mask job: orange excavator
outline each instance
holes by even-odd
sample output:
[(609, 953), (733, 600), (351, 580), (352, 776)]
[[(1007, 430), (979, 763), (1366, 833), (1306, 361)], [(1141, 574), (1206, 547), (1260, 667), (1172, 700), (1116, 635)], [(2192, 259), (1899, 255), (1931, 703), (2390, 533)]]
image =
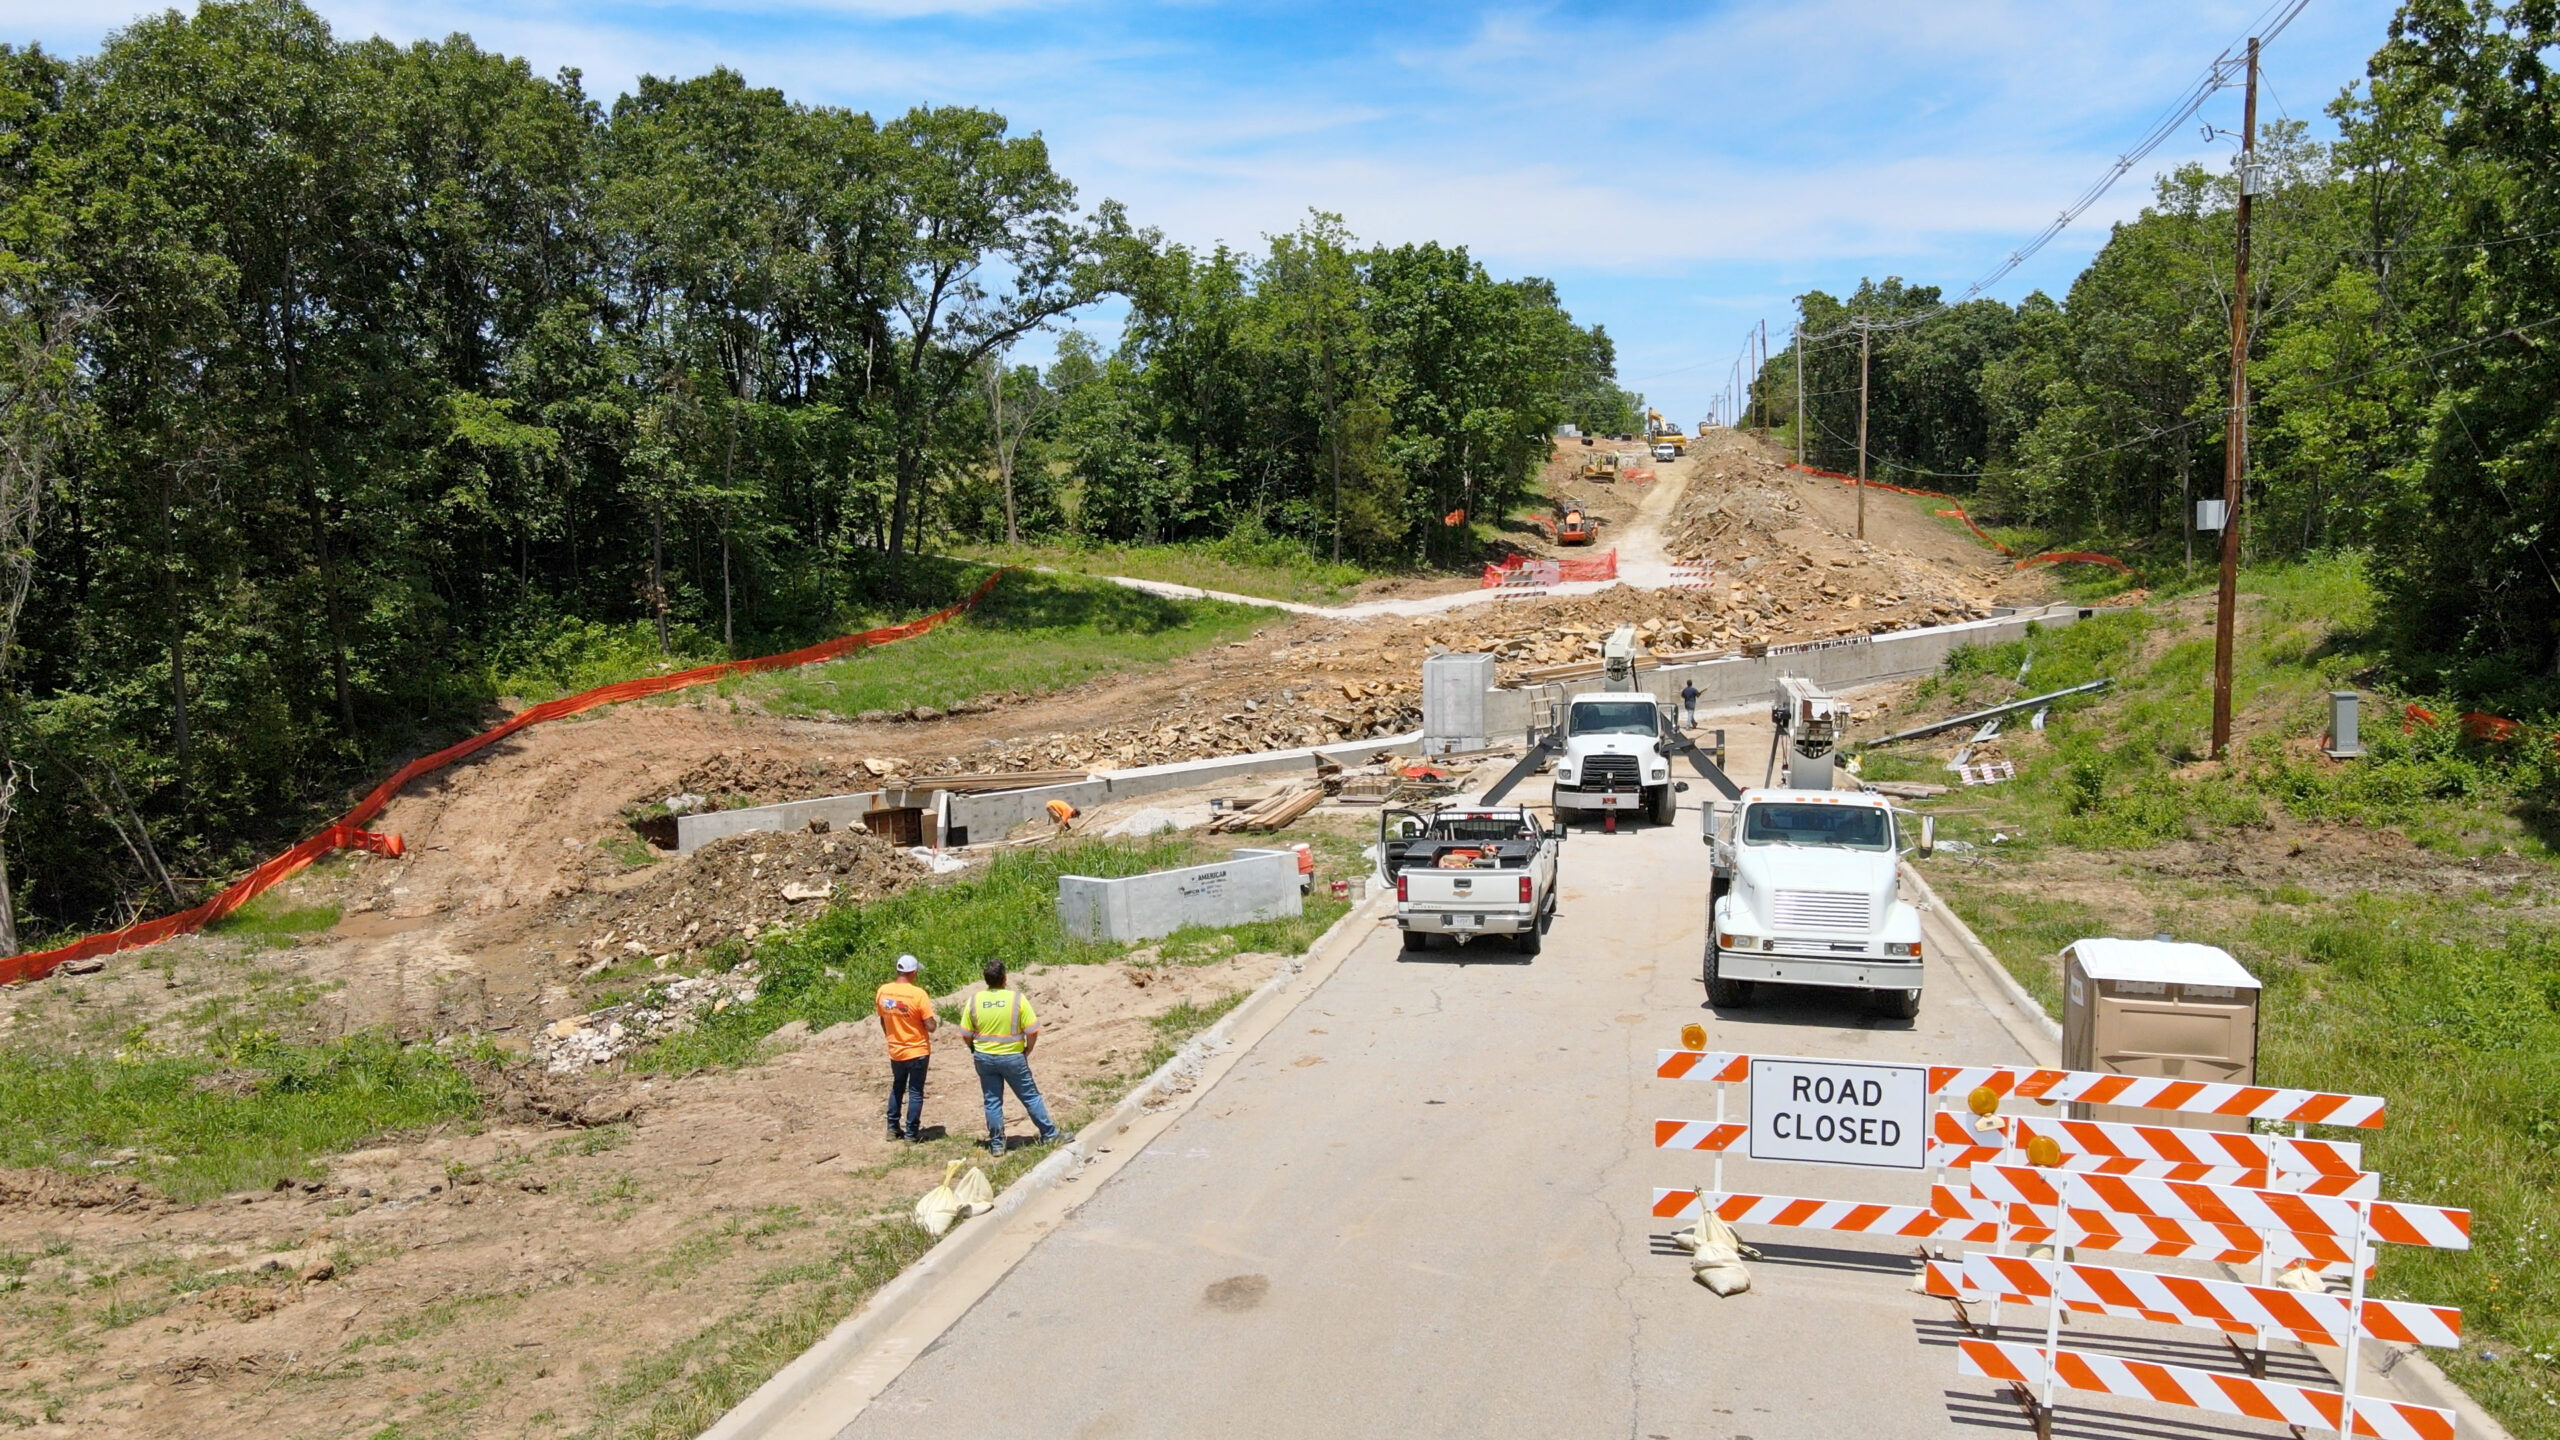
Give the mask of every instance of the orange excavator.
[(1557, 542), (1561, 545), (1588, 545), (1597, 541), (1598, 522), (1588, 517), (1582, 503), (1568, 501), (1559, 507), (1556, 524)]

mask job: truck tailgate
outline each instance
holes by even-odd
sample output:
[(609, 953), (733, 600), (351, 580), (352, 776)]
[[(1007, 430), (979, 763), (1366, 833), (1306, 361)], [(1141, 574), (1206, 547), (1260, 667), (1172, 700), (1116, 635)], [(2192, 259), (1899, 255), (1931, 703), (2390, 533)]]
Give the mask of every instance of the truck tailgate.
[(1527, 869), (1460, 871), (1415, 868), (1404, 871), (1404, 904), (1420, 908), (1490, 910), (1522, 908), (1521, 889)]

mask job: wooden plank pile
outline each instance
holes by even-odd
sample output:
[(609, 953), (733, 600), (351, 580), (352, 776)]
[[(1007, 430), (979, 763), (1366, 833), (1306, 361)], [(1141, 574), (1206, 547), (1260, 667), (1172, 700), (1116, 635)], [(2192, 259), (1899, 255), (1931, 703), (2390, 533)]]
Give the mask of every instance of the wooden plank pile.
[(1298, 782), (1280, 793), (1241, 810), (1230, 810), (1215, 817), (1208, 827), (1212, 833), (1273, 832), (1283, 828), (1316, 807), (1325, 797), (1324, 787), (1318, 782)]

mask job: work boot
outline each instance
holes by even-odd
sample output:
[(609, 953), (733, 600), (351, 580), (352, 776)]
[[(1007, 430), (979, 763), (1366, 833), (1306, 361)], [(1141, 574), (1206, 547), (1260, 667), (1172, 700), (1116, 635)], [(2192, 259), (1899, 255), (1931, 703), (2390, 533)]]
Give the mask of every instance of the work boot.
[(1007, 1145), (1006, 1139), (1002, 1135), (992, 1136), (989, 1142), (990, 1155), (1000, 1157), (1006, 1153)]
[(1042, 1137), (1041, 1143), (1045, 1146), (1055, 1146), (1071, 1142), (1075, 1138), (1073, 1132), (1067, 1132), (1059, 1130)]
[(907, 1138), (895, 1122), (890, 1122), (887, 1127), (887, 1141), (895, 1143)]

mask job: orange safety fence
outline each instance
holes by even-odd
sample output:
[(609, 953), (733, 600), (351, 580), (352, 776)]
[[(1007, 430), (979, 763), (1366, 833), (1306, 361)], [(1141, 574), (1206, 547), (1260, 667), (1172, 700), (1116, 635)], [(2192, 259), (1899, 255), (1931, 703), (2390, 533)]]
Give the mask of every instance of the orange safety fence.
[(1511, 555), (1483, 567), (1481, 589), (1507, 585), (1542, 585), (1573, 581), (1609, 580), (1617, 578), (1617, 551), (1613, 548), (1596, 556), (1579, 556), (1570, 558)]
[(2015, 561), (2013, 568), (2020, 569), (2037, 564), (2064, 562), (2095, 563), (2109, 566), (2129, 573), (2129, 566), (2117, 558), (2093, 552), (2064, 552), (2018, 557), (2017, 552), (1990, 536), (1977, 525), (1956, 498), (1944, 493), (1891, 484), (1870, 479), (1862, 482), (1856, 477), (1809, 466), (1789, 466), (1802, 472), (1836, 480), (1851, 486), (1860, 485), (1915, 497), (1943, 500), (1954, 508), (1935, 510), (1936, 515), (1957, 519), (1984, 544)]
[(401, 837), (363, 829), (407, 783), (471, 755), (523, 729), (590, 710), (735, 677), (832, 660), (868, 648), (921, 635), (976, 607), (1006, 573), (1000, 569), (959, 602), (909, 622), (835, 638), (782, 654), (725, 662), (612, 684), (528, 707), (498, 726), (401, 766), (336, 822), (256, 867), (210, 900), (191, 909), (92, 936), (53, 949), (0, 958), (0, 985), (40, 978), (64, 963), (146, 946), (202, 929), (336, 849), (352, 848), (396, 858), (405, 853)]

